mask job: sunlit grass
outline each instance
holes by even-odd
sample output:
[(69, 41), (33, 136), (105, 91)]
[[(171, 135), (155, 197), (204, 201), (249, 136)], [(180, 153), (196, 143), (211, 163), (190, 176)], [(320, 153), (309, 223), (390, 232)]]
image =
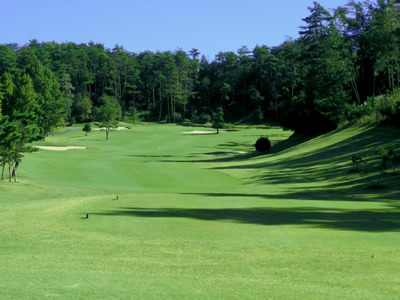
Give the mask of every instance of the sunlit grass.
[[(312, 299), (331, 298), (352, 298), (359, 299), (396, 298), (400, 296), (400, 213), (399, 176), (385, 175), (382, 190), (370, 189), (379, 174), (374, 161), (368, 171), (352, 172), (351, 155), (375, 149), (378, 145), (399, 148), (398, 131), (387, 128), (348, 128), (300, 143), (294, 136), (284, 142), (292, 133), (275, 128), (238, 127), (233, 131), (209, 135), (189, 135), (181, 133), (199, 128), (139, 124), (126, 131), (111, 132), (109, 142), (101, 131), (86, 134), (79, 130), (47, 138), (45, 145), (84, 145), (89, 149), (55, 152), (42, 150), (25, 156), (20, 167), (20, 183), (0, 182), (0, 271), (0, 297), (5, 298), (44, 298), (48, 297), (81, 298), (296, 298)], [(268, 135), (273, 143), (272, 154), (262, 155), (253, 152), (255, 140), (262, 135)], [(208, 157), (207, 152), (247, 152), (238, 156)]]

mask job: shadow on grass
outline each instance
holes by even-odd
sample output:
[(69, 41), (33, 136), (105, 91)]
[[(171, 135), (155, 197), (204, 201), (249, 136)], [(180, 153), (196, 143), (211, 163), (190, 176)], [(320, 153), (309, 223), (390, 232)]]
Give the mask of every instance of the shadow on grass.
[(169, 155), (136, 155), (130, 154), (126, 156), (131, 157), (149, 158), (172, 158), (175, 156)]
[(394, 231), (400, 231), (400, 212), (389, 211), (385, 210), (361, 211), (337, 209), (329, 209), (300, 207), (290, 208), (254, 208), (232, 209), (227, 208), (217, 209), (208, 209), (198, 208), (192, 209), (170, 208), (155, 208), (123, 207), (118, 210), (107, 211), (99, 213), (93, 213), (94, 215), (111, 216), (121, 216), (151, 218), (186, 218), (207, 221), (217, 221), (270, 226), (283, 225), (298, 225), (306, 227), (312, 227), (345, 230), (377, 232)]
[[(239, 162), (251, 159), (265, 154), (258, 152), (252, 152), (241, 154), (231, 154), (236, 152), (234, 151), (223, 151), (219, 152), (213, 152), (195, 153), (191, 153), (193, 154), (186, 157), (196, 157), (199, 159), (192, 159), (170, 160), (162, 160), (159, 162), (170, 163), (212, 163), (235, 162)], [(216, 156), (206, 156), (213, 153), (230, 153), (230, 155)], [(198, 157), (201, 156), (201, 158)]]

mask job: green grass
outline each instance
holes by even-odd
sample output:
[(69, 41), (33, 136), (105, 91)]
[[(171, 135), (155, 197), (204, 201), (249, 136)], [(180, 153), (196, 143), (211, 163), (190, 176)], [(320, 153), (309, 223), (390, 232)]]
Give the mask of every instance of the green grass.
[[(202, 130), (198, 128), (150, 124), (138, 124), (125, 131), (111, 132), (109, 141), (105, 141), (105, 132), (92, 132), (87, 136), (80, 130), (50, 137), (39, 144), (88, 146), (87, 150), (52, 151), (40, 150), (25, 156), (20, 166), (18, 183), (0, 182), (0, 297), (5, 299), (36, 298), (167, 298), (256, 299), (260, 298), (291, 299), (400, 299), (400, 169), (393, 177), (390, 171), (383, 178), (383, 188), (375, 189), (370, 187), (378, 181), (377, 159), (372, 160), (367, 171), (352, 172), (351, 155), (371, 153), (380, 145), (400, 149), (399, 131), (392, 128), (349, 127), (312, 139), (298, 139), (289, 132), (273, 127), (236, 127), (231, 131), (216, 134), (198, 135), (182, 134), (183, 131)], [(271, 154), (259, 155), (253, 151), (255, 141), (261, 135), (269, 135), (273, 145)], [(207, 152), (248, 152), (234, 156), (206, 156)]]

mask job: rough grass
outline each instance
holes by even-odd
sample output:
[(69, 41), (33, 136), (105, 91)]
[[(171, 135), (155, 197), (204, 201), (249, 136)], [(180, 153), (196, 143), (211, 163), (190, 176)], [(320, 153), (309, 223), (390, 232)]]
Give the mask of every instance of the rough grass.
[[(41, 150), (26, 156), (20, 166), (20, 183), (0, 182), (0, 298), (201, 298), (252, 299), (256, 298), (325, 299), (395, 299), (400, 297), (400, 177), (387, 172), (382, 181), (383, 189), (370, 188), (378, 180), (377, 160), (371, 160), (368, 170), (352, 172), (351, 156), (372, 152), (380, 145), (400, 149), (399, 131), (391, 128), (348, 127), (313, 139), (299, 138), (277, 128), (238, 127), (233, 131), (212, 135), (188, 135), (181, 132), (200, 128), (143, 124), (126, 131), (112, 132), (107, 142), (103, 132), (92, 132), (87, 136), (79, 130), (51, 137), (41, 144), (89, 146), (87, 150), (77, 150), (62, 152)], [(268, 135), (273, 145), (270, 154), (262, 155), (253, 152), (255, 142), (260, 135)], [(207, 157), (207, 152), (248, 152), (237, 156)]]

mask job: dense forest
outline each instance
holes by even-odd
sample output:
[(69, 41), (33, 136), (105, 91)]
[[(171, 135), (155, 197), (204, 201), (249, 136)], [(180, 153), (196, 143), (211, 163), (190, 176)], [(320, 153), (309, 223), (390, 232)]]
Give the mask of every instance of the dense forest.
[(309, 8), (310, 14), (305, 18), (297, 39), (288, 40), (279, 46), (273, 47), (262, 45), (251, 50), (244, 46), (234, 52), (219, 52), (213, 61), (208, 61), (197, 48), (187, 51), (131, 53), (119, 45), (110, 50), (97, 43), (80, 44), (30, 41), (27, 45), (7, 44), (0, 45), (0, 99), (3, 129), (4, 124), (19, 120), (37, 125), (35, 135), (45, 136), (58, 126), (95, 121), (100, 107), (106, 102), (113, 102), (120, 112), (119, 119), (128, 121), (137, 118), (148, 121), (207, 123), (218, 108), (223, 108), (225, 120), (232, 122), (278, 122), (285, 127), (298, 131), (328, 131), (337, 127), (340, 123), (357, 119), (365, 115), (373, 115), (395, 120), (398, 113), (400, 98), (400, 1), (396, 0), (358, 1), (329, 12), (316, 2)]

